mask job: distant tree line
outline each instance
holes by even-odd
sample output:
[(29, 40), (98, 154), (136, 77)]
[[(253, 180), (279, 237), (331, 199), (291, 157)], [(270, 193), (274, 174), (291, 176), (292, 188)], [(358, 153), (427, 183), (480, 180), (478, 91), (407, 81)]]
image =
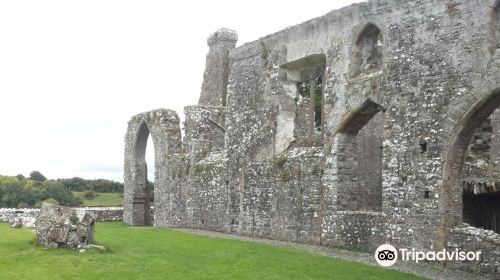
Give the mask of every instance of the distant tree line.
[(41, 207), (42, 202), (46, 201), (55, 204), (70, 206), (78, 206), (82, 204), (82, 200), (75, 196), (59, 182), (51, 180), (37, 181), (29, 178), (21, 179), (17, 176), (16, 177), (8, 176), (0, 176), (0, 208), (13, 208), (17, 207), (21, 208), (30, 207)]
[(67, 206), (79, 206), (83, 204), (82, 200), (74, 195), (72, 191), (104, 193), (123, 193), (123, 184), (118, 182), (102, 179), (92, 180), (88, 180), (80, 178), (49, 180), (39, 171), (33, 171), (28, 178), (21, 174), (16, 176), (0, 176), (0, 208), (10, 208), (39, 207), (45, 201), (55, 204)]
[(76, 191), (80, 192), (87, 191), (92, 191), (102, 193), (123, 193), (124, 188), (123, 183), (113, 181), (104, 179), (88, 180), (81, 178), (76, 177), (68, 179), (58, 179), (57, 181), (63, 184), (66, 189), (72, 191)]

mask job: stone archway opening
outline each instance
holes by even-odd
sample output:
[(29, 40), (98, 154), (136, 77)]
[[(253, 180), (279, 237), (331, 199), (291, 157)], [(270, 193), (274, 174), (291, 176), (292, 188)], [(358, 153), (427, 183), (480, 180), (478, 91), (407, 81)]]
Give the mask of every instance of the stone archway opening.
[(339, 210), (351, 211), (369, 211), (378, 212), (382, 210), (382, 147), (385, 116), (382, 107), (376, 103), (368, 99), (360, 107), (349, 114), (344, 118), (336, 133), (333, 146), (334, 162), (336, 169), (336, 175), (338, 179), (337, 202), (337, 206)]
[[(149, 207), (154, 206), (155, 192), (155, 177), (156, 179), (155, 172), (156, 172), (154, 141), (150, 134), (147, 141), (146, 148), (145, 157), (147, 180), (146, 184), (148, 201), (149, 201)], [(153, 225), (155, 216), (152, 208), (148, 211), (150, 212), (149, 219), (147, 225)]]
[(440, 241), (444, 244), (446, 237), (446, 232), (449, 227), (463, 222), (475, 227), (492, 230), (500, 234), (500, 108), (500, 89), (491, 93), (481, 100), (475, 103), (458, 123), (452, 136), (445, 160), (443, 171), (443, 185), (440, 191), (441, 217)]
[[(123, 219), (125, 223), (131, 226), (142, 226), (150, 224), (154, 220), (154, 227), (168, 226), (171, 222), (171, 218), (179, 206), (173, 206), (176, 202), (175, 196), (180, 192), (175, 190), (179, 187), (172, 179), (179, 172), (175, 167), (179, 164), (172, 155), (181, 153), (182, 144), (179, 118), (176, 112), (168, 109), (158, 109), (133, 116), (129, 122), (125, 140), (124, 167), (124, 204)], [(149, 165), (154, 171), (154, 190), (148, 179), (147, 148), (154, 150), (154, 163), (150, 161)], [(150, 209), (152, 196), (154, 191), (154, 209)], [(153, 139), (148, 146), (148, 138)], [(157, 207), (167, 205), (168, 207)]]
[[(132, 207), (133, 225), (138, 226), (153, 225), (154, 216), (151, 211), (151, 205), (153, 205), (154, 199), (154, 184), (147, 178), (154, 178), (148, 170), (148, 161), (150, 168), (154, 170), (154, 145), (149, 128), (145, 121), (140, 124), (140, 125), (136, 135), (135, 144), (135, 148), (133, 154), (135, 174), (135, 181), (136, 183), (132, 191)], [(150, 159), (152, 155), (153, 161)], [(149, 145), (151, 148), (147, 149)]]

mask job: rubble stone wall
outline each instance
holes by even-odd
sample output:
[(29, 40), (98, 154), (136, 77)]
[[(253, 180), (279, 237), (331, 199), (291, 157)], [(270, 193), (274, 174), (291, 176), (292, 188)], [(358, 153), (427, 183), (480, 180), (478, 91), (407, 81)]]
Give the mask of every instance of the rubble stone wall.
[(450, 234), (448, 239), (447, 248), (451, 251), (460, 250), (458, 251), (473, 252), (481, 251), (480, 261), (463, 263), (461, 262), (453, 262), (449, 265), (462, 269), (473, 272), (484, 274), (498, 275), (500, 272), (499, 268), (500, 264), (500, 235), (490, 230), (485, 230), (472, 227), (465, 224), (455, 228), (450, 229)]
[[(40, 209), (36, 208), (24, 208), (20, 209), (16, 208), (0, 208), (0, 222), (8, 222), (14, 219), (19, 218), (23, 220), (23, 226), (33, 227), (35, 221)], [(83, 207), (81, 208), (75, 208), (79, 211), (87, 212), (93, 214), (97, 221), (123, 221), (123, 207)]]
[[(224, 29), (210, 35), (205, 76), (198, 105), (186, 107), (185, 138), (180, 140), (180, 125), (175, 113), (168, 110), (170, 125), (159, 129), (150, 129), (155, 143), (155, 225), (161, 227), (193, 227), (276, 239), (371, 250), (383, 243), (426, 250), (446, 247), (449, 239), (468, 239), (463, 235), (452, 235), (449, 230), (463, 222), (463, 186), (459, 184), (465, 152), (476, 130), (500, 104), (500, 8), (495, 0), (450, 1), (434, 0), (372, 0), (342, 8), (235, 48), (236, 32)], [(144, 216), (135, 206), (143, 210), (137, 179), (144, 167), (132, 164), (138, 161), (133, 148), (137, 145), (138, 124), (158, 119), (153, 111), (134, 116), (129, 124), (126, 140), (125, 163), (125, 217)], [(321, 75), (321, 98), (316, 98), (296, 86), (312, 73)], [(321, 123), (315, 121), (318, 105), (321, 109)], [(125, 218), (130, 225), (141, 225)]]

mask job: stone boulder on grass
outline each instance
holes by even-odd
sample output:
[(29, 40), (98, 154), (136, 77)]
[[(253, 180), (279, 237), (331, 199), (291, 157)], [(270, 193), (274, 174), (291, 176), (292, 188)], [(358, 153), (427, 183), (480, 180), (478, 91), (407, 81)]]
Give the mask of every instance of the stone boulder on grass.
[(76, 249), (87, 248), (93, 239), (95, 224), (95, 218), (90, 214), (83, 211), (78, 211), (72, 208), (54, 205), (44, 202), (35, 222), (36, 236), (38, 243), (44, 246), (55, 248), (65, 248)]

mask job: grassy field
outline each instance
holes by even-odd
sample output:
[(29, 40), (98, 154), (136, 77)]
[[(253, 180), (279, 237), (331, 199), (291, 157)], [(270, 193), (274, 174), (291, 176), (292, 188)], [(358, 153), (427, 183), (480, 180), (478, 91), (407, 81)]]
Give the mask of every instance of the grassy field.
[(116, 193), (95, 193), (98, 195), (93, 199), (89, 200), (89, 199), (84, 198), (84, 192), (73, 192), (74, 195), (81, 198), (84, 202), (83, 206), (122, 206), (123, 202), (123, 199), (122, 194)]
[(144, 279), (378, 279), (382, 280), (399, 279), (421, 279), (412, 275), (320, 256), (297, 250), (280, 248), (233, 240), (227, 240), (196, 236), (164, 229), (142, 228), (129, 228), (119, 222), (97, 223), (95, 238), (97, 243), (108, 248), (109, 252), (92, 252), (82, 253), (61, 249), (47, 249), (36, 244), (34, 232), (30, 229), (11, 229), (6, 223), (0, 223), (0, 279), (6, 279)]

